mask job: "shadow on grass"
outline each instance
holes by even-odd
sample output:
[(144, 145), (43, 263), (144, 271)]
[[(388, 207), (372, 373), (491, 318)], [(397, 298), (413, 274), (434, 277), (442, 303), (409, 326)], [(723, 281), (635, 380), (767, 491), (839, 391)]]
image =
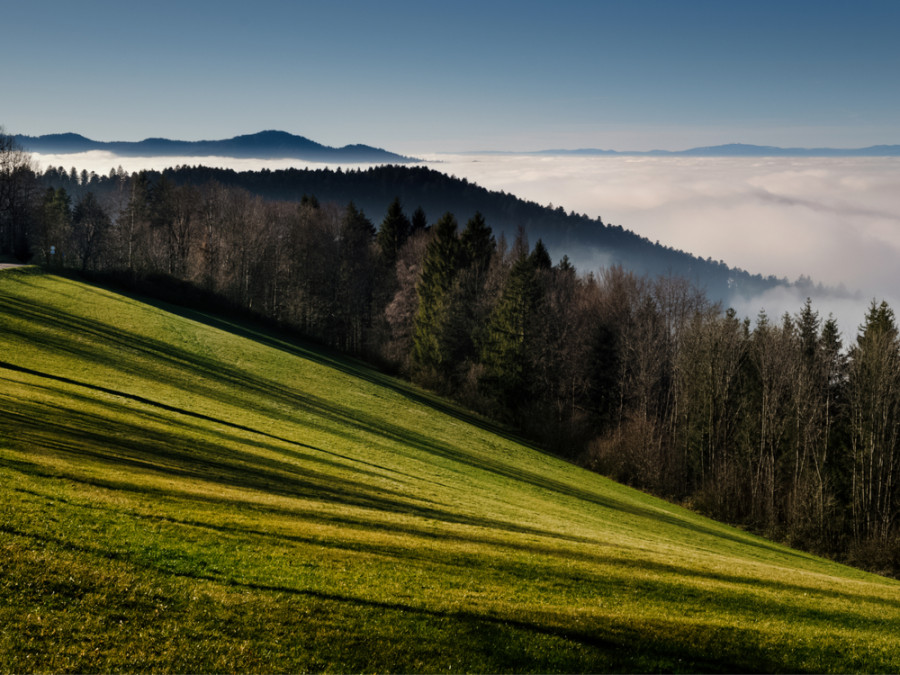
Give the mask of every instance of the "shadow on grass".
[[(565, 461), (535, 446), (528, 440), (505, 427), (463, 409), (435, 395), (424, 392), (409, 384), (374, 369), (371, 365), (322, 346), (303, 341), (295, 335), (270, 327), (255, 326), (248, 321), (232, 319), (142, 296), (122, 293), (127, 297), (182, 317), (267, 346), (382, 387), (404, 397), (413, 404), (425, 407), (487, 432), (546, 455)], [(677, 527), (788, 556), (810, 559), (811, 555), (789, 549), (750, 535), (724, 532), (666, 512), (602, 498), (596, 493), (582, 490), (526, 469), (462, 451), (457, 447), (439, 443), (406, 427), (397, 427), (366, 416), (357, 410), (355, 418), (364, 424), (356, 427), (365, 430), (378, 429), (380, 434), (393, 441), (413, 445), (419, 449), (546, 490), (592, 503), (605, 508), (627, 512), (635, 516), (660, 520)]]
[[(279, 436), (230, 421), (152, 400), (148, 398), (97, 385), (92, 384), (15, 365), (4, 361), (0, 361), (0, 368), (81, 388), (138, 403), (150, 407), (207, 422), (268, 439), (285, 445), (295, 446), (342, 459), (346, 462), (368, 466), (379, 470), (383, 473), (352, 467), (352, 470), (380, 478), (386, 473), (407, 477), (411, 476), (387, 467)], [(206, 426), (195, 425), (194, 428), (206, 434), (237, 442), (284, 453), (285, 449), (278, 445), (253, 441), (231, 434), (226, 434)], [(309, 453), (303, 453), (298, 456), (307, 461), (317, 462), (343, 469), (351, 469), (346, 463), (337, 462)], [(43, 388), (86, 403), (98, 404), (102, 401), (95, 397), (81, 396), (72, 392), (50, 387)], [(168, 416), (156, 415), (156, 421), (168, 423), (172, 418)], [(132, 415), (148, 417), (147, 413), (132, 409), (127, 409)]]
[[(842, 599), (854, 603), (866, 602), (890, 610), (900, 608), (899, 600), (797, 583), (705, 570), (697, 567), (605, 553), (595, 542), (573, 542), (561, 546), (558, 533), (522, 527), (501, 521), (424, 508), (349, 495), (339, 500), (343, 504), (370, 507), (376, 510), (479, 527), (480, 531), (436, 531), (421, 523), (395, 521), (281, 506), (253, 504), (239, 499), (182, 492), (171, 486), (164, 489), (134, 485), (122, 480), (64, 476), (68, 480), (118, 492), (129, 492), (154, 498), (172, 498), (230, 508), (235, 514), (248, 510), (281, 517), (294, 529), (301, 521), (347, 528), (348, 536), (323, 537), (256, 527), (246, 524), (210, 522), (198, 518), (116, 509), (116, 513), (140, 520), (196, 529), (217, 535), (227, 535), (238, 541), (263, 540), (372, 555), (393, 559), (401, 568), (413, 563), (427, 567), (444, 566), (457, 569), (477, 569), (516, 580), (509, 587), (532, 587), (535, 593), (548, 588), (567, 587), (588, 602), (620, 593), (638, 593), (649, 601), (689, 609), (699, 614), (761, 616), (819, 623), (824, 631), (833, 624), (881, 630), (884, 626), (881, 612), (874, 609), (865, 615), (820, 604)], [(380, 532), (413, 538), (407, 541), (361, 541), (348, 534), (350, 529), (370, 534)], [(28, 462), (3, 461), (7, 465), (26, 474), (58, 477)], [(546, 541), (514, 541), (502, 532), (542, 536)], [(73, 507), (100, 511), (109, 509), (92, 503), (67, 502)], [(478, 549), (454, 550), (453, 544), (475, 545)], [(525, 559), (506, 556), (504, 552), (528, 554)], [(712, 581), (722, 586), (711, 588), (696, 581)], [(318, 498), (337, 501), (317, 490)], [(426, 540), (437, 541), (437, 545), (421, 546)], [(215, 578), (227, 582), (228, 575)], [(55, 502), (67, 501), (54, 495)], [(93, 515), (84, 522), (95, 522)], [(576, 561), (586, 566), (571, 566)], [(638, 571), (649, 575), (634, 575)]]
[[(600, 554), (592, 550), (565, 548), (530, 542), (514, 542), (487, 535), (480, 536), (457, 533), (430, 533), (420, 528), (389, 523), (375, 523), (354, 519), (302, 514), (301, 519), (353, 527), (362, 530), (383, 530), (418, 538), (484, 546), (481, 552), (460, 553), (433, 547), (425, 549), (414, 544), (381, 544), (323, 539), (261, 530), (232, 524), (223, 525), (151, 515), (152, 519), (234, 536), (272, 539), (393, 558), (402, 566), (413, 562), (459, 568), (488, 569), (533, 586), (536, 591), (544, 585), (563, 585), (578, 589), (586, 600), (601, 598), (626, 590), (642, 593), (649, 601), (664, 603), (673, 608), (692, 606), (699, 614), (726, 615), (740, 613), (751, 616), (818, 622), (824, 630), (836, 625), (853, 625), (857, 628), (883, 630), (886, 622), (876, 611), (865, 618), (861, 613), (817, 606), (816, 600), (827, 602), (840, 599), (854, 603), (866, 602), (885, 608), (900, 609), (900, 600), (765, 579), (759, 577), (706, 571), (690, 566)], [(496, 553), (505, 550), (540, 556), (540, 561), (519, 562)], [(574, 560), (587, 563), (595, 569), (573, 569), (569, 563)], [(695, 580), (718, 582), (722, 587), (710, 588), (696, 585)], [(636, 579), (634, 571), (645, 571), (657, 576)], [(760, 591), (773, 593), (760, 596)], [(800, 597), (805, 606), (798, 606)]]
[[(314, 472), (296, 464), (240, 450), (231, 449), (214, 441), (216, 437), (234, 443), (259, 447), (284, 455), (287, 451), (279, 445), (250, 441), (169, 417), (147, 418), (146, 414), (116, 402), (91, 399), (85, 401), (102, 412), (90, 412), (78, 406), (15, 400), (6, 402), (0, 396), (0, 428), (8, 425), (15, 445), (31, 453), (43, 450), (56, 455), (80, 457), (112, 467), (121, 467), (179, 478), (217, 484), (230, 488), (255, 490), (261, 493), (293, 498), (301, 498), (447, 522), (559, 538), (569, 538), (562, 534), (488, 517), (442, 508), (433, 501), (413, 496), (401, 489), (390, 489), (329, 473)], [(296, 459), (327, 464), (332, 468), (382, 477), (371, 471), (294, 451)], [(152, 493), (125, 481), (97, 481), (96, 486)], [(174, 496), (176, 489), (155, 491), (156, 496)], [(62, 390), (62, 395), (77, 402), (78, 396)], [(234, 505), (246, 506), (246, 502), (233, 502)], [(214, 499), (223, 504), (229, 500)]]
[[(542, 611), (526, 617), (517, 615), (514, 607), (498, 611), (469, 609), (447, 610), (394, 600), (386, 600), (247, 580), (223, 579), (215, 575), (196, 573), (170, 576), (284, 598), (304, 598), (348, 608), (374, 612), (380, 619), (368, 623), (347, 621), (341, 634), (346, 637), (365, 628), (371, 631), (383, 622), (437, 620), (434, 630), (464, 632), (466, 639), (455, 647), (467, 651), (504, 652), (504, 658), (516, 659), (518, 669), (529, 670), (535, 668), (535, 660), (514, 647), (516, 634), (526, 636), (525, 644), (533, 644), (535, 639), (543, 637), (561, 641), (556, 647), (567, 653), (566, 645), (576, 645), (585, 650), (594, 668), (582, 662), (583, 670), (637, 672), (801, 672), (805, 652), (816, 653), (815, 648), (794, 646), (774, 651), (771, 644), (765, 644), (766, 635), (751, 629), (715, 625), (699, 620), (631, 619), (606, 616), (599, 620), (575, 622), (570, 615)], [(43, 540), (1, 524), (0, 531), (17, 540), (40, 540), (42, 549), (58, 548), (96, 558), (97, 550), (48, 537)], [(113, 553), (102, 557), (155, 572), (160, 571), (151, 564)], [(409, 634), (396, 634), (393, 639), (412, 641), (407, 651), (417, 652), (415, 644), (423, 635), (420, 631)], [(844, 663), (853, 659), (838, 653)]]
[[(543, 635), (575, 643), (602, 653), (605, 661), (639, 672), (647, 670), (688, 670), (696, 672), (768, 672), (779, 670), (779, 665), (755, 640), (756, 635), (749, 631), (661, 621), (654, 622), (653, 626), (643, 623), (639, 625), (621, 620), (611, 620), (604, 625), (594, 625), (592, 629), (574, 628), (566, 622), (565, 617), (552, 617), (544, 623), (469, 611), (441, 611), (398, 602), (385, 602), (344, 595), (308, 590), (300, 590), (254, 583), (232, 583), (258, 591), (300, 595), (323, 600), (371, 608), (380, 611), (408, 613), (458, 622), (478, 628), (485, 643), (481, 647), (487, 647), (510, 629), (536, 635)], [(718, 656), (706, 656), (695, 646), (698, 641), (705, 645), (717, 645)], [(688, 631), (696, 631), (702, 635), (692, 634), (688, 635)]]
[[(10, 334), (46, 348), (144, 378), (162, 380), (189, 393), (275, 419), (321, 427), (330, 433), (359, 443), (361, 433), (380, 437), (394, 446), (404, 446), (519, 483), (618, 512), (662, 522), (692, 533), (731, 541), (781, 555), (808, 559), (812, 557), (748, 535), (706, 525), (695, 516), (681, 517), (667, 510), (650, 508), (631, 501), (615, 499), (558, 481), (524, 467), (464, 449), (463, 445), (447, 443), (358, 408), (353, 409), (300, 389), (286, 386), (204, 354), (77, 315), (45, 304), (7, 296), (0, 298), (0, 308), (39, 330), (9, 328)], [(405, 397), (413, 405), (420, 405), (485, 430), (521, 442), (505, 430), (369, 368), (363, 364), (242, 324), (195, 311), (137, 298), (159, 308), (319, 364), (382, 386)], [(257, 489), (286, 490), (290, 494), (302, 481), (283, 486), (283, 478), (274, 479), (249, 471), (244, 475), (198, 457), (191, 460), (196, 466), (162, 469), (202, 479), (205, 471), (219, 470), (219, 479), (243, 486), (255, 474)], [(88, 384), (62, 376), (52, 376), (9, 363), (14, 368), (76, 386), (83, 386), (193, 418), (223, 424), (221, 419), (148, 399), (141, 395)], [(81, 427), (82, 446), (101, 446), (108, 433), (101, 427)], [(327, 498), (348, 499), (347, 494), (309, 480), (304, 491), (308, 497), (318, 485)], [(366, 497), (361, 503), (390, 510), (398, 508), (396, 499), (381, 500)], [(373, 491), (359, 484), (349, 494), (369, 494)], [(259, 434), (258, 430), (231, 423), (232, 429)], [(133, 427), (121, 432), (140, 437), (141, 428)], [(146, 468), (153, 462), (141, 461), (134, 464)], [(129, 461), (129, 452), (123, 452), (120, 461)], [(447, 511), (440, 519), (452, 519)], [(300, 447), (311, 447), (290, 440)], [(271, 440), (286, 441), (270, 435)]]
[[(401, 565), (412, 561), (456, 567), (490, 569), (535, 585), (562, 583), (582, 590), (586, 597), (601, 597), (612, 592), (630, 589), (644, 592), (647, 598), (677, 606), (691, 603), (707, 612), (726, 614), (741, 611), (750, 615), (819, 621), (825, 629), (830, 625), (853, 625), (876, 629), (885, 627), (882, 617), (863, 618), (860, 614), (816, 607), (814, 602), (808, 607), (798, 607), (796, 600), (801, 597), (807, 605), (810, 597), (825, 601), (841, 599), (855, 603), (868, 602), (886, 608), (900, 609), (900, 600), (794, 583), (789, 583), (752, 576), (702, 570), (696, 567), (599, 553), (597, 545), (572, 547), (502, 539), (495, 536), (429, 531), (417, 526), (331, 515), (290, 512), (301, 520), (353, 528), (364, 531), (385, 531), (417, 538), (481, 546), (483, 551), (460, 553), (433, 547), (425, 549), (413, 543), (392, 545), (323, 539), (263, 530), (234, 524), (224, 525), (164, 516), (131, 515), (234, 536), (273, 539), (395, 558)], [(497, 554), (498, 550), (529, 554), (528, 562), (519, 562)], [(712, 589), (700, 588), (693, 583), (697, 580), (710, 581), (729, 586)], [(603, 569), (572, 569), (571, 561), (580, 561)], [(640, 579), (633, 576), (636, 570), (659, 576)], [(760, 597), (758, 591), (773, 591), (775, 596)], [(530, 556), (539, 555), (542, 560), (536, 563)]]

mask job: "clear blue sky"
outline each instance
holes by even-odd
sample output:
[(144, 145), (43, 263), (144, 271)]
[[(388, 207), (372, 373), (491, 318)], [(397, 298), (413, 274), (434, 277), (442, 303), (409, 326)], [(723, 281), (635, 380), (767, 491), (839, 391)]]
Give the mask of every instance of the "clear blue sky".
[(900, 0), (813, 1), (663, 0), (508, 1), (414, 0), (270, 2), (266, 0), (200, 2), (60, 1), (0, 0), (0, 123), (9, 133), (39, 134), (72, 131), (100, 140), (139, 140), (153, 135), (189, 140), (221, 138), (268, 129), (283, 129), (332, 146), (360, 142), (408, 153), (471, 150), (531, 150), (548, 148), (675, 149), (732, 142), (795, 146), (855, 147), (900, 141)]

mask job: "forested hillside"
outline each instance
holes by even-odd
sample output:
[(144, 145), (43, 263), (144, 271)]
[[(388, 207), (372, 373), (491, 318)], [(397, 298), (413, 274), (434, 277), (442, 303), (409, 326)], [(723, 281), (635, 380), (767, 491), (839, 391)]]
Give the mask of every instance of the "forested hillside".
[[(255, 314), (335, 348), (366, 357), (460, 401), (475, 410), (517, 426), (558, 453), (604, 473), (800, 546), (885, 572), (900, 570), (900, 344), (893, 310), (873, 301), (859, 332), (845, 346), (833, 320), (823, 321), (810, 303), (783, 317), (757, 316), (754, 324), (725, 310), (688, 277), (648, 275), (620, 265), (581, 275), (566, 257), (553, 261), (542, 239), (497, 237), (488, 213), (425, 215), (458, 183), (427, 170), (389, 167), (367, 172), (315, 172), (317, 193), (291, 194), (290, 172), (237, 173), (190, 169), (99, 178), (48, 171), (33, 192), (26, 229), (19, 234), (35, 261), (55, 269), (74, 269), (170, 296), (182, 302), (215, 303)], [(467, 205), (512, 203), (531, 232), (526, 213), (547, 211), (467, 184)], [(358, 206), (396, 188), (403, 178), (418, 186), (368, 212)], [(636, 237), (594, 221), (583, 227), (632, 240), (635, 252), (656, 250)], [(336, 190), (360, 190), (360, 201), (328, 201)], [(558, 217), (573, 224), (566, 241), (577, 241), (579, 218)], [(415, 193), (422, 201), (404, 202), (403, 195)]]
[[(510, 243), (522, 228), (533, 242), (540, 237), (556, 260), (567, 254), (586, 272), (602, 261), (604, 266), (621, 265), (634, 272), (647, 275), (672, 274), (686, 278), (703, 289), (710, 298), (726, 302), (737, 294), (751, 297), (786, 281), (770, 277), (766, 278), (733, 268), (720, 261), (707, 260), (651, 241), (624, 228), (551, 206), (537, 204), (503, 192), (489, 191), (473, 183), (421, 166), (383, 165), (364, 170), (300, 169), (245, 171), (199, 167), (183, 167), (145, 174), (149, 183), (156, 184), (163, 178), (176, 186), (190, 185), (200, 188), (211, 183), (241, 189), (268, 200), (301, 201), (304, 196), (315, 196), (320, 203), (333, 203), (344, 206), (352, 200), (360, 210), (377, 220), (391, 201), (397, 197), (410, 213), (420, 207), (428, 223), (433, 223), (448, 210), (464, 220), (480, 212), (498, 236), (502, 233)], [(114, 172), (104, 177), (82, 173), (77, 175), (58, 167), (49, 169), (41, 176), (44, 187), (64, 188), (73, 199), (89, 190), (104, 198), (116, 194), (121, 176)]]

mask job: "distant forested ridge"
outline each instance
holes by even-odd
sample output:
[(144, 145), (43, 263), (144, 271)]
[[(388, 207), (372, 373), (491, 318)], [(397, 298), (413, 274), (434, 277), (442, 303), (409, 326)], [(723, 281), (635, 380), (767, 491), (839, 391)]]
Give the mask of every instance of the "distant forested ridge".
[[(420, 167), (386, 167), (364, 171), (291, 171), (242, 173), (196, 168), (99, 176), (51, 168), (37, 176), (23, 153), (9, 143), (0, 158), (0, 250), (59, 270), (76, 270), (185, 303), (221, 306), (250, 313), (335, 348), (363, 356), (523, 431), (552, 450), (590, 468), (798, 546), (883, 572), (900, 573), (900, 333), (892, 308), (873, 300), (857, 333), (844, 344), (834, 319), (822, 319), (809, 301), (794, 314), (750, 320), (723, 308), (677, 260), (726, 273), (737, 282), (766, 281), (659, 247), (624, 230), (486, 190)], [(554, 234), (556, 247), (598, 240), (624, 243), (602, 269), (580, 273), (566, 254), (552, 256), (542, 233)], [(500, 236), (493, 218), (517, 229), (513, 237)]]
[(217, 156), (243, 158), (287, 158), (318, 162), (371, 163), (401, 163), (419, 161), (389, 151), (360, 144), (348, 145), (338, 148), (323, 145), (307, 138), (281, 131), (272, 130), (220, 140), (184, 141), (161, 138), (149, 138), (138, 142), (116, 141), (108, 142), (96, 141), (74, 133), (53, 134), (35, 137), (19, 135), (13, 138), (23, 149), (32, 152), (55, 154), (65, 154), (101, 150), (124, 156)]
[[(354, 204), (366, 214), (379, 214), (394, 197), (411, 209), (420, 208), (433, 220), (448, 211), (466, 218), (479, 211), (490, 224), (493, 231), (511, 241), (521, 228), (533, 240), (540, 238), (555, 258), (566, 254), (584, 272), (618, 264), (639, 274), (656, 275), (669, 274), (683, 277), (702, 287), (710, 298), (726, 302), (738, 295), (751, 297), (778, 285), (788, 285), (787, 280), (751, 274), (720, 261), (704, 259), (650, 240), (620, 226), (605, 224), (600, 219), (525, 200), (505, 192), (488, 190), (474, 183), (422, 166), (383, 165), (366, 169), (294, 169), (251, 171), (185, 166), (145, 174), (151, 183), (163, 177), (176, 185), (202, 186), (210, 182), (242, 189), (270, 200), (299, 202), (307, 195), (314, 195), (321, 203)], [(89, 188), (99, 194), (106, 194), (115, 187), (115, 180), (107, 176), (72, 175), (61, 167), (48, 169), (42, 177), (43, 185), (66, 188), (71, 195)]]

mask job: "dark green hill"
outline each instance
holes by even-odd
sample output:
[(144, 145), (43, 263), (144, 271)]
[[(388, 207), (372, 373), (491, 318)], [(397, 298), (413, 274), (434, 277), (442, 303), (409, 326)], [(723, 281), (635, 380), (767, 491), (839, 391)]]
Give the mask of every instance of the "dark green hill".
[(650, 240), (620, 226), (605, 224), (600, 220), (527, 201), (508, 193), (488, 190), (464, 179), (459, 179), (423, 166), (384, 165), (363, 170), (297, 169), (238, 172), (233, 170), (202, 167), (182, 167), (165, 171), (166, 176), (178, 184), (191, 183), (199, 185), (212, 181), (243, 188), (270, 199), (298, 201), (305, 195), (314, 195), (320, 202), (355, 203), (378, 225), (392, 199), (398, 196), (409, 214), (418, 207), (423, 208), (432, 223), (449, 210), (463, 222), (479, 211), (495, 233), (501, 233), (511, 242), (522, 227), (532, 243), (541, 238), (557, 260), (567, 254), (582, 272), (595, 271), (601, 266), (620, 265), (639, 274), (681, 276), (705, 289), (710, 299), (726, 301), (737, 293), (752, 296), (787, 282), (773, 277), (764, 278), (710, 259), (705, 260)]
[[(390, 203), (398, 196), (408, 215), (421, 206), (432, 224), (449, 210), (463, 223), (479, 211), (496, 234), (503, 234), (510, 244), (522, 228), (532, 243), (541, 238), (556, 261), (567, 255), (581, 273), (595, 272), (604, 267), (619, 265), (638, 274), (679, 276), (687, 279), (706, 291), (709, 298), (729, 304), (736, 295), (752, 297), (776, 286), (789, 284), (786, 280), (757, 275), (729, 266), (724, 262), (701, 258), (647, 239), (619, 225), (605, 224), (600, 220), (535, 203), (505, 192), (488, 190), (473, 183), (423, 166), (384, 164), (366, 169), (299, 169), (243, 171), (196, 166), (183, 166), (159, 172), (147, 172), (153, 183), (163, 174), (175, 184), (205, 185), (213, 181), (227, 186), (238, 187), (271, 200), (301, 201), (304, 196), (315, 196), (320, 203), (332, 202), (344, 206), (352, 201), (378, 226)], [(65, 171), (47, 172), (42, 179), (44, 186), (65, 188), (73, 196), (89, 190), (101, 195), (108, 194), (110, 203), (115, 203), (116, 179), (96, 176), (86, 185), (73, 180)]]

